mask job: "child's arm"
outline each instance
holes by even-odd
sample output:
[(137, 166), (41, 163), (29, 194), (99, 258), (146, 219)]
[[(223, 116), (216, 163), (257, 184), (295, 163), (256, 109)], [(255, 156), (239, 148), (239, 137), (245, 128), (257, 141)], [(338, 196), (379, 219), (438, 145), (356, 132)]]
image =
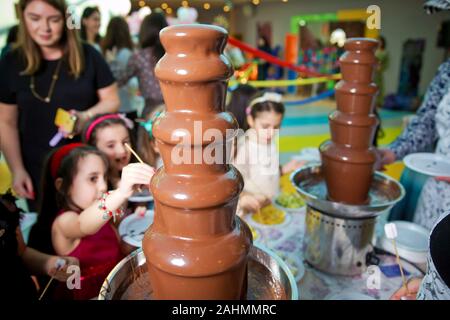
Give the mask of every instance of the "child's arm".
[[(99, 208), (100, 201), (95, 201), (92, 205), (79, 214), (75, 212), (71, 211), (66, 212), (58, 217), (55, 221), (55, 228), (61, 232), (63, 236), (69, 239), (78, 239), (87, 235), (91, 235), (97, 232), (112, 218), (104, 215), (105, 211)], [(135, 185), (148, 185), (154, 173), (154, 169), (146, 164), (133, 163), (128, 165), (123, 169), (120, 183), (118, 188), (111, 193), (106, 199), (104, 203), (108, 211), (114, 212), (121, 207), (124, 202), (131, 196)]]
[[(23, 236), (19, 226), (16, 230), (16, 236), (19, 246), (18, 244), (19, 249), (18, 250), (21, 257), (25, 265), (28, 269), (33, 275), (43, 275), (54, 276), (57, 280), (61, 281), (65, 281), (70, 274), (66, 273), (68, 265), (79, 265), (78, 259), (71, 257), (62, 257), (51, 255), (46, 254), (26, 246), (23, 237)], [(61, 270), (56, 270), (56, 264), (59, 258), (65, 260), (65, 266), (60, 269)]]

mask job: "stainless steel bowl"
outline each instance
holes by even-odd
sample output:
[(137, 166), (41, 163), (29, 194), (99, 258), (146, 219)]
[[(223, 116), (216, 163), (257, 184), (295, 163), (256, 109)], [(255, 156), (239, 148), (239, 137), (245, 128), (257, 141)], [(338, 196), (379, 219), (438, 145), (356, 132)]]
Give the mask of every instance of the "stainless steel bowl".
[(297, 191), (303, 196), (308, 205), (318, 210), (339, 218), (347, 218), (354, 219), (375, 217), (384, 211), (389, 209), (404, 197), (405, 191), (403, 187), (399, 182), (380, 172), (375, 172), (369, 194), (370, 202), (366, 205), (350, 205), (327, 200), (327, 188), (321, 166), (316, 164), (304, 167), (292, 173), (290, 178)]
[[(254, 244), (250, 251), (250, 257), (248, 267), (248, 287), (247, 300), (279, 300), (283, 299), (292, 300), (297, 300), (299, 297), (297, 285), (294, 277), (285, 263), (274, 253), (268, 249), (262, 246)], [(99, 300), (152, 300), (152, 290), (147, 271), (146, 263), (146, 259), (142, 250), (138, 249), (122, 260), (110, 273), (103, 284), (98, 297)]]

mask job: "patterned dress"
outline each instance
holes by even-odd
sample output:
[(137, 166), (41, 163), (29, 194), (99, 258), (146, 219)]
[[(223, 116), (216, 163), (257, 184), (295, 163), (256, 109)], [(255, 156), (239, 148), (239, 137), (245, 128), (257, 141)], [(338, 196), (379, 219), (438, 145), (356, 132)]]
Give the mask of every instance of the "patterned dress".
[[(438, 73), (430, 85), (425, 96), (424, 101), (417, 113), (408, 126), (400, 136), (389, 147), (395, 154), (398, 161), (408, 154), (427, 150), (431, 146), (436, 145), (435, 152), (446, 157), (450, 157), (450, 58), (439, 67)], [(430, 230), (437, 220), (442, 214), (450, 209), (450, 183), (437, 180), (433, 178), (429, 178), (423, 188), (419, 199), (414, 217), (414, 221)]]
[[(443, 279), (444, 278), (437, 269), (443, 270), (448, 266), (438, 264), (438, 269), (435, 264), (435, 260), (439, 261), (440, 260), (435, 258), (443, 258), (441, 257), (433, 257), (433, 247), (431, 243), (432, 239), (439, 241), (448, 241), (449, 236), (435, 236), (436, 229), (439, 227), (441, 232), (448, 231), (442, 229), (448, 229), (448, 224), (450, 224), (450, 212), (440, 218), (436, 224), (430, 236), (430, 250), (428, 254), (428, 265), (427, 272), (422, 281), (420, 289), (417, 296), (417, 300), (450, 300), (450, 288)], [(448, 246), (450, 243), (438, 243), (439, 246)], [(448, 254), (447, 256), (447, 262), (448, 260)], [(448, 269), (447, 271), (446, 270), (448, 276)]]
[(110, 63), (111, 71), (117, 80), (119, 87), (127, 84), (130, 79), (134, 77), (137, 77), (139, 84), (139, 89), (143, 98), (145, 99), (145, 109), (143, 114), (146, 114), (158, 105), (163, 103), (163, 99), (159, 83), (155, 76), (154, 72), (155, 66), (157, 61), (154, 61), (152, 48), (148, 46), (148, 48), (136, 50), (130, 58), (126, 67), (120, 65), (119, 61), (115, 60)]

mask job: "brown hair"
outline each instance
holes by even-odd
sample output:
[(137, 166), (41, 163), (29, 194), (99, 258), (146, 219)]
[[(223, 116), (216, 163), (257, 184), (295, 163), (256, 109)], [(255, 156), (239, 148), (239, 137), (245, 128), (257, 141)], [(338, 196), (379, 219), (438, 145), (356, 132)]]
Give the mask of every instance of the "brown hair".
[[(20, 0), (18, 13), (19, 17), (19, 30), (17, 46), (26, 63), (26, 66), (22, 73), (27, 75), (31, 75), (39, 70), (42, 60), (42, 54), (38, 47), (29, 34), (25, 23), (24, 12), (26, 8), (33, 0)], [(85, 65), (83, 49), (76, 28), (68, 28), (66, 23), (64, 22), (64, 30), (60, 41), (63, 46), (63, 54), (68, 64), (71, 74), (77, 79), (83, 71)], [(62, 14), (64, 21), (66, 21), (71, 17), (67, 10), (67, 5), (65, 0), (42, 0), (56, 9)]]
[(164, 55), (165, 51), (160, 41), (159, 34), (162, 29), (168, 26), (167, 22), (163, 14), (156, 12), (152, 12), (151, 14), (146, 16), (143, 21), (140, 28), (139, 37), (139, 43), (141, 48), (144, 49), (150, 47), (153, 49), (153, 57), (155, 63)]
[[(89, 18), (95, 13), (101, 14), (99, 8), (95, 6), (91, 7), (86, 7), (82, 13), (81, 22), (80, 36), (82, 40), (87, 41), (88, 41), (86, 28), (84, 24), (84, 20)], [(96, 34), (95, 37), (94, 42), (97, 43), (97, 44), (101, 42), (101, 38), (99, 34)]]
[(101, 45), (103, 53), (105, 54), (107, 50), (111, 50), (115, 47), (119, 49), (126, 48), (133, 50), (133, 43), (130, 34), (129, 26), (124, 18), (119, 16), (120, 17), (115, 17), (111, 19), (108, 25), (106, 34), (103, 40)]
[[(157, 162), (158, 154), (155, 150), (156, 143), (155, 139), (152, 134), (151, 136), (143, 126), (139, 126), (137, 130), (137, 146), (138, 152), (144, 162), (148, 164), (153, 167), (156, 167)], [(166, 105), (162, 104), (154, 108), (151, 112), (147, 112), (146, 114), (142, 114), (145, 122), (150, 120), (154, 121), (157, 113), (164, 111)]]
[(29, 245), (34, 248), (49, 254), (54, 254), (51, 237), (51, 229), (53, 222), (61, 210), (77, 210), (77, 206), (72, 202), (69, 195), (69, 191), (74, 179), (78, 172), (80, 160), (85, 158), (89, 155), (95, 155), (101, 158), (105, 166), (105, 173), (108, 169), (108, 161), (105, 155), (97, 149), (91, 146), (84, 145), (76, 148), (69, 152), (63, 159), (57, 173), (57, 178), (62, 178), (62, 184), (58, 191), (55, 185), (55, 180), (52, 176), (51, 171), (51, 164), (53, 155), (59, 150), (57, 149), (53, 150), (48, 156), (45, 162), (41, 183), (42, 194), (39, 203), (38, 216), (36, 224), (32, 227), (29, 238)]

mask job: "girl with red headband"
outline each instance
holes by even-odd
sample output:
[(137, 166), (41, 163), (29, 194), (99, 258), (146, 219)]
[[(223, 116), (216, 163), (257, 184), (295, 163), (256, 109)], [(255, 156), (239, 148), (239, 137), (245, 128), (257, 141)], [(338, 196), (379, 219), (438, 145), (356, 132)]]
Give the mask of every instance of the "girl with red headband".
[(54, 253), (78, 258), (80, 262), (80, 288), (70, 288), (65, 284), (54, 284), (53, 291), (50, 295), (57, 299), (90, 299), (98, 295), (103, 282), (109, 273), (122, 257), (119, 236), (111, 221), (122, 215), (121, 207), (131, 195), (135, 186), (148, 185), (154, 172), (153, 168), (147, 165), (138, 163), (129, 164), (123, 168), (120, 182), (116, 190), (108, 192), (106, 178), (108, 162), (104, 154), (95, 148), (81, 144), (69, 144), (52, 153), (46, 163), (44, 175), (43, 194), (37, 223), (32, 229), (30, 235), (30, 246), (47, 253)]
[(125, 147), (125, 143), (132, 145), (131, 133), (130, 131), (133, 127), (133, 122), (121, 114), (101, 114), (91, 119), (86, 125), (82, 133), (82, 141), (87, 144), (94, 146), (101, 151), (107, 156), (109, 164), (108, 178), (108, 182), (112, 188), (116, 188), (120, 180), (121, 172), (125, 166), (129, 164), (131, 159), (131, 152)]

